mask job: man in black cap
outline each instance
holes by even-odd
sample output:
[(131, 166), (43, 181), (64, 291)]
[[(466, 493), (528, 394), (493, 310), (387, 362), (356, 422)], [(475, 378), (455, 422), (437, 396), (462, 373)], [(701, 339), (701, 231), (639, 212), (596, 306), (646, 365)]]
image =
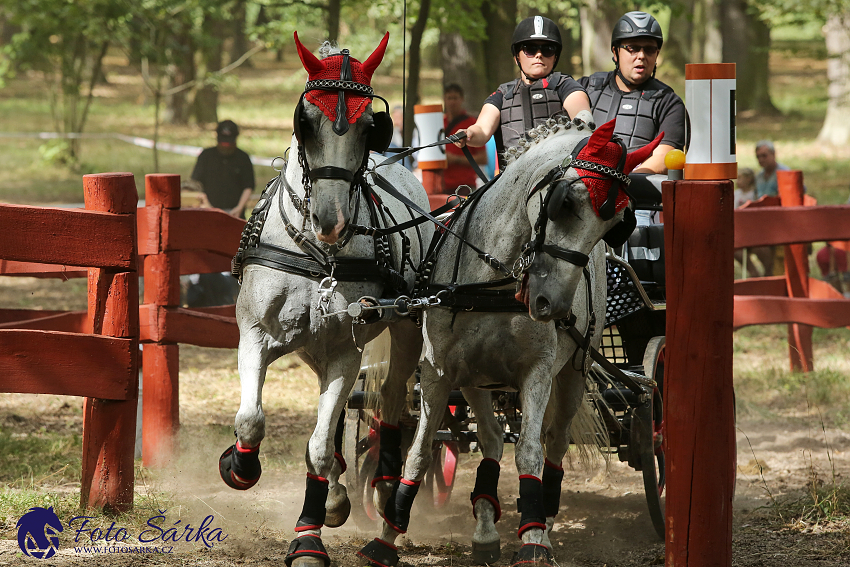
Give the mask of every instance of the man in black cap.
[(203, 150), (199, 156), (190, 179), (199, 182), (203, 206), (219, 208), (235, 216), (242, 218), (247, 203), (255, 187), (255, 179), (253, 165), (248, 154), (236, 146), (236, 139), (239, 133), (238, 127), (232, 120), (224, 120), (217, 125), (217, 146)]

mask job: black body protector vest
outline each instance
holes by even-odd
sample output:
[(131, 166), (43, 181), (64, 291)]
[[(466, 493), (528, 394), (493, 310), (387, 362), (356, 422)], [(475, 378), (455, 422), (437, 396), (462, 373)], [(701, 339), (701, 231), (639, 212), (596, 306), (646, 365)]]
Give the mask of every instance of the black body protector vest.
[(615, 118), (617, 119), (614, 133), (623, 139), (629, 151), (645, 146), (657, 136), (659, 126), (654, 117), (654, 108), (665, 94), (672, 89), (654, 78), (646, 82), (643, 90), (626, 93), (619, 90), (614, 80), (615, 72), (598, 72), (590, 76), (587, 91), (594, 120), (597, 125), (603, 124)]
[(563, 102), (558, 95), (557, 88), (561, 81), (567, 78), (556, 71), (548, 77), (527, 85), (519, 79), (500, 85), (499, 90), (503, 96), (503, 100), (500, 117), (500, 127), (497, 131), (496, 142), (499, 159), (500, 170), (504, 170), (505, 165), (503, 155), (505, 150), (518, 144), (520, 137), (525, 135), (527, 131), (544, 122), (550, 117), (563, 109)]

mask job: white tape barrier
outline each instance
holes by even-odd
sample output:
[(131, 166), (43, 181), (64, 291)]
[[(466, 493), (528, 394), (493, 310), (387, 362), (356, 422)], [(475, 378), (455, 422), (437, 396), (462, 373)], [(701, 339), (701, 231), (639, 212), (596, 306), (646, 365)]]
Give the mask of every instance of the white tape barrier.
[[(150, 149), (154, 149), (154, 140), (114, 133), (58, 133), (52, 132), (22, 133), (0, 132), (0, 138), (72, 139), (117, 139), (136, 146)], [(156, 144), (158, 150), (188, 156), (197, 157), (204, 148), (200, 147), (162, 142)], [(275, 158), (251, 156), (251, 162), (255, 165), (270, 166)]]

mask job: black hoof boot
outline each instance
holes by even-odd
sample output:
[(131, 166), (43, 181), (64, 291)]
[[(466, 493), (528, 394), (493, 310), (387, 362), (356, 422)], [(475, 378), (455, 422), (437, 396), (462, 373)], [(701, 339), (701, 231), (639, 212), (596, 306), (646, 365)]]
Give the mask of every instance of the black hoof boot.
[(514, 556), (511, 567), (523, 566), (524, 567), (554, 567), (554, 561), (548, 548), (541, 544), (528, 543), (522, 545), (518, 552)]
[(481, 543), (472, 542), (472, 556), (473, 562), (477, 565), (491, 565), (498, 561), (501, 556), (500, 539), (493, 542)]
[(320, 537), (309, 534), (296, 537), (291, 543), (284, 563), (289, 567), (291, 566), (294, 560), (301, 558), (308, 558), (317, 564), (321, 562), (327, 567), (330, 565), (330, 559), (327, 552), (324, 547)]
[(376, 537), (372, 542), (370, 542), (356, 554), (365, 559), (372, 567), (396, 567), (399, 561), (398, 551), (396, 547)]
[(249, 451), (241, 450), (234, 445), (223, 452), (219, 461), (219, 470), (222, 480), (229, 486), (237, 490), (247, 490), (256, 484), (261, 474), (261, 465), (258, 456), (259, 448)]

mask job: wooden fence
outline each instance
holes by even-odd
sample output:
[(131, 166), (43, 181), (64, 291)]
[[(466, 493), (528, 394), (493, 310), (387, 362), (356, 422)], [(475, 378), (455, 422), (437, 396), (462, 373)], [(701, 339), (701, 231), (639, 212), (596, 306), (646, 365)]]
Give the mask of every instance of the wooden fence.
[(4, 269), (23, 267), (25, 272), (46, 274), (50, 269), (45, 263), (75, 266), (59, 271), (69, 275), (86, 275), (88, 279), (88, 310), (83, 313), (4, 311), (0, 321), (0, 392), (55, 394), (84, 397), (81, 505), (122, 512), (132, 507), (134, 484), (134, 449), (138, 388), (139, 315), (136, 240), (136, 214), (137, 194), (132, 174), (84, 175), (85, 210), (69, 210), (0, 204), (0, 226), (4, 226), (4, 235), (0, 242), (0, 256)]

